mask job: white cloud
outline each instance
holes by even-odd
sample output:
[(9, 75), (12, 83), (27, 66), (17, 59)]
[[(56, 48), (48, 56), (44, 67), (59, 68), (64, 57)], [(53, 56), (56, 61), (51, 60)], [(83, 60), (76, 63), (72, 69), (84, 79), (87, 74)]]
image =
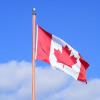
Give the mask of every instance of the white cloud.
[(67, 100), (65, 99), (70, 100), (100, 100), (100, 80), (94, 80), (90, 81), (87, 85), (85, 85), (81, 83), (81, 84), (77, 82), (75, 82), (71, 83), (71, 85), (63, 90), (64, 91), (61, 91), (57, 93), (56, 93), (50, 97), (49, 97), (44, 100)]
[[(37, 67), (36, 70), (36, 95), (37, 99), (35, 100), (90, 100), (88, 99), (95, 100), (100, 100), (100, 79), (93, 79), (90, 81), (89, 81), (87, 85), (76, 81), (72, 79), (62, 72), (60, 71), (50, 69), (52, 68), (46, 67)], [(20, 62), (12, 61), (4, 64), (0, 64), (0, 100), (31, 100), (31, 83), (32, 76), (31, 78), (32, 73), (31, 69), (32, 69), (31, 65), (32, 64), (24, 61)]]
[(10, 62), (9, 62), (5, 64), (0, 64), (0, 100), (28, 100), (28, 98), (31, 98), (31, 64), (23, 61), (21, 62), (12, 61)]

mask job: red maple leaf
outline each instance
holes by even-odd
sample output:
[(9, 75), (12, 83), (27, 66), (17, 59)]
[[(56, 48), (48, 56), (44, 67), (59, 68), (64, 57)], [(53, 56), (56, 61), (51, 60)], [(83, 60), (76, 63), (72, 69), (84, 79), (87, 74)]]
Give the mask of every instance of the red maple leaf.
[(72, 65), (76, 64), (77, 57), (76, 59), (74, 56), (70, 56), (71, 52), (71, 50), (68, 50), (70, 49), (66, 46), (64, 47), (62, 47), (62, 52), (58, 50), (54, 49), (54, 53), (57, 59), (57, 62), (62, 63), (71, 67), (72, 67)]

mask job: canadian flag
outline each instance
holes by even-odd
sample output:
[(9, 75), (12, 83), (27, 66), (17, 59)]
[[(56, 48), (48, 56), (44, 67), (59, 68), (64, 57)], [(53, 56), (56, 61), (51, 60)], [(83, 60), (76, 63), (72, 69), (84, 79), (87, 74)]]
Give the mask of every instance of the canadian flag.
[(75, 78), (77, 80), (84, 81), (82, 82), (87, 82), (86, 79), (86, 71), (89, 65), (80, 55), (78, 52), (67, 43), (65, 42), (61, 39), (49, 33), (39, 26), (37, 26), (37, 38), (36, 53), (36, 59), (44, 61), (50, 64), (51, 64), (52, 67), (59, 69)]

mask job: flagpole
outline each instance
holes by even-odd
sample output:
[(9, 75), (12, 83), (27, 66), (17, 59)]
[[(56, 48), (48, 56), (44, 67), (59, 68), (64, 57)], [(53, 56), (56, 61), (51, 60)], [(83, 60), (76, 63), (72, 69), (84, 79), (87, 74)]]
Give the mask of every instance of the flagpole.
[(35, 92), (35, 56), (36, 42), (36, 11), (34, 7), (32, 10), (32, 100), (35, 100), (36, 99), (35, 95), (36, 97)]

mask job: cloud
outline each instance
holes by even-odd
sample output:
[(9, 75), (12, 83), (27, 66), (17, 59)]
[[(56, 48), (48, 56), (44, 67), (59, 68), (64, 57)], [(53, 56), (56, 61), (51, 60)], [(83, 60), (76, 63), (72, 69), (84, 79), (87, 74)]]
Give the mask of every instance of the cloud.
[(100, 100), (100, 91), (99, 93), (100, 85), (100, 80), (96, 80), (98, 79), (94, 80), (93, 80), (88, 83), (88, 85), (84, 85), (76, 82), (70, 83), (72, 84), (68, 87), (59, 92), (56, 93), (50, 97), (49, 97), (44, 100)]
[[(52, 70), (51, 68), (47, 67), (37, 67), (36, 70), (36, 100), (90, 100), (88, 99), (95, 100), (100, 100), (100, 79), (93, 79), (89, 81), (87, 85), (80, 82), (76, 81), (68, 76), (62, 72), (57, 70)], [(15, 61), (11, 61), (9, 62), (4, 64), (0, 64), (0, 100), (31, 100), (31, 98), (32, 92), (31, 94), (32, 88), (32, 84), (31, 86), (32, 80), (31, 82), (32, 76), (32, 70), (31, 63), (24, 61), (19, 62)]]
[(10, 61), (12, 62), (9, 62), (5, 64), (0, 64), (0, 100), (29, 100), (29, 99), (31, 100), (31, 64), (27, 62), (21, 61), (23, 62)]

